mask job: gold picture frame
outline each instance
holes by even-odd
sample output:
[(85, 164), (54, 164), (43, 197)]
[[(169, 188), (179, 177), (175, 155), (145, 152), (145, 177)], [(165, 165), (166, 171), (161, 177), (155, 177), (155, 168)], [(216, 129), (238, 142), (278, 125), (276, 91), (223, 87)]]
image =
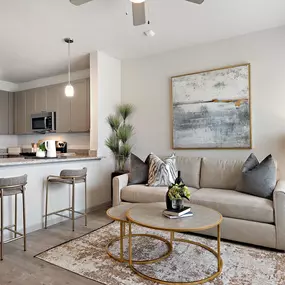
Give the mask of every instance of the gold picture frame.
[[(245, 64), (232, 65), (219, 68), (190, 73), (171, 77), (170, 84), (170, 101), (171, 123), (171, 143), (172, 149), (178, 150), (197, 149), (252, 149), (252, 113), (251, 78), (251, 67), (250, 63), (243, 63)], [(230, 122), (229, 124), (238, 131), (238, 138), (239, 142), (231, 146), (227, 140), (233, 139), (234, 135), (225, 137), (225, 143), (222, 142), (223, 138), (218, 138), (218, 143), (213, 142), (199, 145), (196, 141), (193, 145), (187, 143), (186, 139), (187, 135), (186, 131), (181, 128), (182, 122), (179, 126), (182, 114), (190, 114), (191, 112), (183, 110), (182, 106), (184, 103), (184, 110), (188, 104), (197, 104), (194, 108), (202, 108), (202, 104), (207, 104), (207, 109), (210, 103), (220, 103), (221, 109), (227, 105), (229, 116), (231, 111), (236, 117), (241, 119), (237, 122)], [(203, 82), (208, 79), (213, 81), (213, 77), (216, 73), (218, 78), (220, 78), (225, 70), (230, 70), (225, 72), (228, 77), (228, 83), (237, 83), (233, 80), (240, 80), (239, 84), (244, 84), (244, 86), (239, 86), (240, 89), (236, 89), (237, 94), (230, 95), (234, 99), (223, 99), (223, 91), (220, 92), (222, 95), (220, 99), (212, 98), (212, 100), (206, 101), (192, 101), (188, 98), (198, 96), (194, 94), (199, 92), (194, 88), (200, 85), (196, 83), (202, 78)], [(228, 86), (224, 81), (218, 82), (216, 88), (234, 88), (234, 86)], [(174, 96), (183, 97), (183, 92), (184, 92), (187, 100), (184, 102), (178, 101), (176, 97), (174, 103)], [(194, 95), (188, 95), (186, 90), (188, 85), (195, 84), (197, 85), (190, 87)], [(178, 106), (182, 109), (175, 113), (180, 117), (180, 121), (175, 117), (174, 110)], [(174, 82), (179, 83), (181, 80), (181, 85), (175, 88), (177, 94), (174, 94)], [(211, 133), (211, 129), (215, 129), (212, 125), (210, 129), (204, 126), (205, 133)], [(244, 94), (247, 91), (247, 98), (239, 98), (240, 94)], [(207, 91), (205, 98), (213, 96), (212, 93)], [(199, 120), (204, 124), (205, 118), (200, 115)], [(193, 137), (194, 130), (191, 134), (191, 128), (187, 129), (187, 130)], [(235, 113), (232, 104), (235, 104), (237, 110)], [(204, 140), (198, 136), (197, 141)], [(191, 76), (195, 76), (195, 80), (194, 78), (191, 83)], [(217, 133), (221, 132), (221, 129), (216, 129)], [(199, 116), (199, 112), (192, 112)], [(243, 121), (244, 125), (242, 127), (240, 121)], [(246, 118), (246, 121), (242, 116), (243, 114)], [(186, 123), (191, 124), (186, 119)], [(244, 133), (240, 133), (244, 128)], [(220, 119), (219, 123), (223, 124)], [(185, 121), (185, 117), (181, 119)], [(181, 138), (179, 142), (179, 134)], [(187, 83), (184, 82), (184, 77)], [(203, 132), (202, 127), (200, 132)], [(188, 106), (187, 109), (192, 108)], [(215, 114), (219, 112), (216, 110)], [(213, 118), (215, 122), (215, 116)], [(240, 76), (240, 78), (235, 77)]]

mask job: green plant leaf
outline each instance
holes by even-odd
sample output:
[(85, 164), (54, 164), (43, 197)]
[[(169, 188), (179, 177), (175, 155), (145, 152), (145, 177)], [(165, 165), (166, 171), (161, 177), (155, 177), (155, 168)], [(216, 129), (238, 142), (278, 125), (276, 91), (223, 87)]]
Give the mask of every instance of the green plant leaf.
[(132, 114), (134, 109), (132, 105), (130, 104), (123, 104), (118, 106), (118, 113), (120, 114), (124, 121)]
[(107, 117), (107, 121), (110, 126), (112, 130), (113, 131), (117, 132), (122, 122), (120, 117), (117, 115), (110, 115)]
[(105, 141), (105, 145), (112, 151), (114, 155), (119, 155), (120, 153), (120, 146), (119, 141), (115, 133), (112, 133)]
[(121, 125), (118, 130), (117, 132), (117, 136), (119, 140), (121, 140), (123, 144), (127, 142), (131, 137), (133, 133), (133, 126), (129, 124), (125, 124), (127, 125)]

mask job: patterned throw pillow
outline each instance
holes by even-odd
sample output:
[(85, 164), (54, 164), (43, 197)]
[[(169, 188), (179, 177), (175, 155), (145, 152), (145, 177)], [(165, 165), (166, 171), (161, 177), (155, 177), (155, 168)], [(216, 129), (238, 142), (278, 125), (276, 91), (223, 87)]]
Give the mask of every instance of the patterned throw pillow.
[(151, 186), (167, 186), (174, 182), (177, 176), (176, 162), (176, 158), (174, 154), (169, 157), (167, 157), (164, 161), (154, 154), (152, 152), (149, 156), (149, 166), (148, 181), (148, 185)]

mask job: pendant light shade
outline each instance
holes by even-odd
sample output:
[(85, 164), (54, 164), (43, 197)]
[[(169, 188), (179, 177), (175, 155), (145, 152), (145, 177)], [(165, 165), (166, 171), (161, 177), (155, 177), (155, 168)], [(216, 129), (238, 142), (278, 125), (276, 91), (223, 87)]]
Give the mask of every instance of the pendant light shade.
[(65, 88), (65, 95), (68, 97), (73, 97), (74, 95), (74, 89), (72, 85), (71, 84), (67, 84)]
[(74, 95), (74, 89), (72, 85), (71, 84), (71, 65), (70, 48), (70, 44), (74, 42), (71, 38), (65, 38), (64, 40), (68, 45), (68, 83), (65, 88), (65, 95), (68, 97), (73, 97)]

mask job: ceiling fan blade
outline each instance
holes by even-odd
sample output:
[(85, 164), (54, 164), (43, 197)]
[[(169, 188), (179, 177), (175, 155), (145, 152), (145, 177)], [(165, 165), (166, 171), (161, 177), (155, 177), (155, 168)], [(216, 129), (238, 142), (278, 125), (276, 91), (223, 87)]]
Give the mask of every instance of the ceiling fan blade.
[(185, 1), (191, 2), (197, 4), (201, 4), (205, 1), (203, 0), (187, 0)]
[(92, 0), (69, 0), (72, 4), (78, 6), (82, 5), (91, 1), (94, 1)]
[(141, 2), (143, 3), (132, 3), (133, 17), (133, 22), (134, 26), (137, 26), (142, 25), (146, 23), (145, 3), (146, 2)]

